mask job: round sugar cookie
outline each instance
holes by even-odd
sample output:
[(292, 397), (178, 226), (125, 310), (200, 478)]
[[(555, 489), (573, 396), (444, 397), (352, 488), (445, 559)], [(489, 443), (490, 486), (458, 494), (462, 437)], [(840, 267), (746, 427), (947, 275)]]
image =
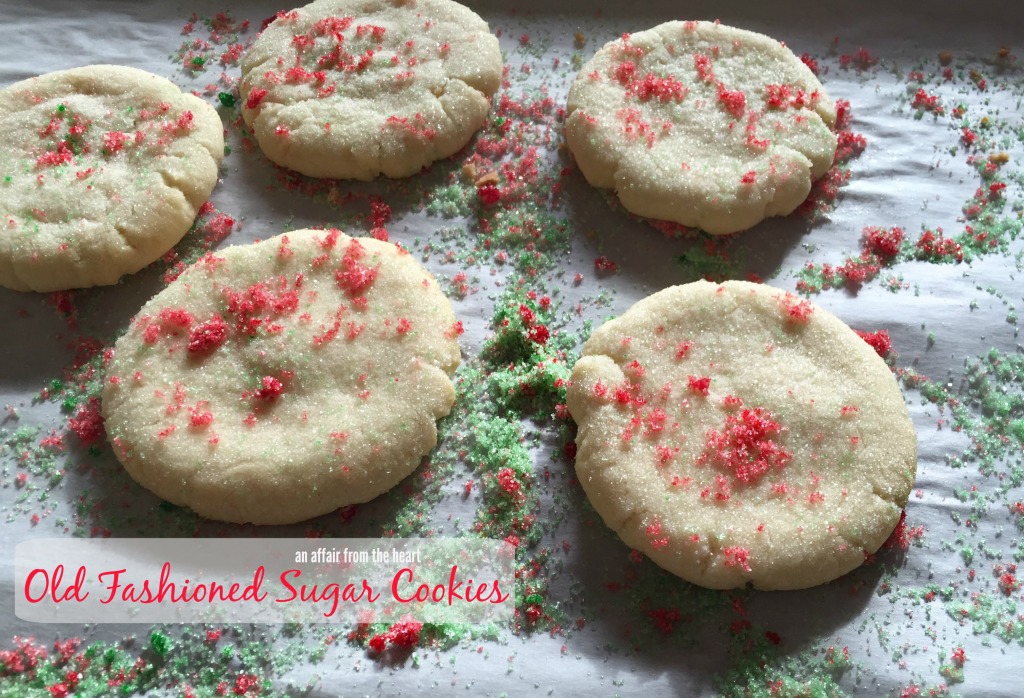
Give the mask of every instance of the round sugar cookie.
[(569, 91), (565, 137), (585, 178), (595, 187), (613, 189), (626, 209), (639, 215), (700, 228), (711, 234), (727, 234), (747, 229), (766, 217), (789, 214), (807, 197), (812, 183), (831, 167), (836, 149), (834, 105), (812, 72), (784, 44), (763, 35), (714, 23), (673, 21), (612, 41), (601, 48), (580, 72)]
[(711, 588), (797, 589), (827, 582), (857, 567), (886, 540), (898, 522), (916, 476), (916, 434), (892, 372), (867, 343), (829, 312), (775, 288), (744, 282), (698, 282), (657, 292), (593, 332), (573, 370), (567, 404), (578, 426), (577, 476), (596, 510), (625, 543), (645, 553), (659, 565), (690, 582)]
[(242, 58), (242, 114), (269, 160), (310, 176), (370, 180), (381, 174), (394, 178), (412, 175), (434, 161), (455, 153), (485, 124), (491, 96), (500, 84), (503, 65), (498, 43), (485, 22), (471, 10), (451, 0), (321, 0), (292, 11), (279, 13)]
[(49, 291), (112, 284), (158, 259), (185, 235), (216, 183), (224, 147), (222, 122), (214, 109), (199, 98), (183, 93), (172, 82), (144, 71), (122, 66), (94, 65), (46, 74), (15, 83), (0, 91), (0, 285), (17, 290)]
[(463, 329), (432, 276), (399, 246), (371, 239), (351, 238), (337, 231), (299, 230), (251, 245), (231, 247), (204, 257), (142, 308), (115, 346), (102, 396), (104, 424), (117, 456), (134, 479), (163, 498), (212, 519), (284, 525), (377, 497), (411, 473), (436, 443), (436, 420), (448, 413), (455, 399), (451, 376), (461, 360), (457, 337)]

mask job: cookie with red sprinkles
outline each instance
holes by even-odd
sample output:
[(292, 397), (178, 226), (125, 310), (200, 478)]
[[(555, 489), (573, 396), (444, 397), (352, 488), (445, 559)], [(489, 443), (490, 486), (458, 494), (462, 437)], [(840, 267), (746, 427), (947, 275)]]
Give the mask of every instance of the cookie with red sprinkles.
[(765, 285), (734, 281), (718, 285), (702, 281), (657, 292), (593, 332), (573, 370), (566, 403), (578, 426), (576, 466), (578, 477), (595, 509), (625, 542), (683, 579), (709, 588), (797, 589), (825, 583), (855, 568), (880, 547), (898, 523), (916, 476), (916, 435), (894, 375), (873, 348), (837, 318), (811, 302)]
[(393, 2), (386, 0), (323, 0), (279, 14), (243, 56), (240, 90), (243, 116), (269, 160), (310, 176), (368, 180), (379, 176), (406, 177), (462, 148), (486, 121), (491, 97), (500, 85), (503, 63), (497, 40), (490, 32), (487, 23), (471, 10), (451, 0), (419, 0), (415, 2)]
[(812, 182), (829, 171), (836, 153), (835, 107), (813, 72), (784, 45), (767, 36), (710, 22), (673, 21), (607, 43), (581, 70), (569, 91), (565, 137), (583, 175), (594, 187), (613, 189), (624, 207), (635, 214), (703, 229), (710, 234), (729, 234), (749, 228), (765, 218), (792, 213), (809, 194)]
[(367, 238), (351, 238), (336, 230), (297, 230), (251, 245), (231, 247), (203, 257), (142, 308), (113, 349), (101, 398), (106, 431), (118, 457), (135, 480), (164, 499), (216, 520), (270, 524), (293, 523), (378, 496), (412, 472), (436, 443), (436, 420), (448, 413), (456, 397), (450, 377), (461, 360), (457, 338), (463, 329), (433, 277), (400, 246)]
[(214, 108), (157, 75), (124, 66), (94, 65), (29, 78), (0, 91), (0, 285), (17, 290), (51, 291), (111, 284), (160, 258), (184, 236), (215, 185), (224, 150), (223, 126)]

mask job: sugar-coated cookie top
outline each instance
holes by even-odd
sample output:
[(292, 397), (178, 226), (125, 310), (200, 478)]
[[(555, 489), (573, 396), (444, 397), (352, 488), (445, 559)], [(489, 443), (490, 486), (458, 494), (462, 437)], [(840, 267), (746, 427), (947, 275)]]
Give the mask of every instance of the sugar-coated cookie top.
[(215, 110), (200, 99), (180, 91), (172, 82), (144, 71), (121, 66), (96, 65), (42, 75), (0, 89), (0, 285), (19, 290), (47, 291), (116, 283), (120, 277), (153, 262), (180, 240), (216, 183), (218, 166), (223, 156), (223, 126)]
[(430, 274), (400, 247), (373, 239), (352, 239), (338, 231), (302, 230), (205, 256), (142, 308), (114, 349), (102, 398), (106, 428), (115, 452), (135, 479), (164, 498), (211, 518), (240, 522), (285, 523), (306, 519), (380, 494), (412, 471), (436, 443), (436, 419), (448, 413), (455, 397), (450, 377), (461, 359), (456, 337), (462, 332), (449, 303)]
[(888, 367), (860, 337), (827, 311), (775, 288), (743, 282), (699, 282), (655, 293), (594, 332), (573, 371), (567, 406), (579, 425), (577, 473), (590, 499), (607, 524), (660, 565), (691, 582), (717, 589), (751, 584), (762, 589), (802, 588), (829, 581), (859, 565), (883, 543), (898, 522), (916, 475), (916, 437), (900, 391)]
[(244, 116), (265, 153), (273, 161), (312, 176), (369, 179), (381, 174), (393, 177), (409, 176), (437, 159), (453, 154), (484, 124), (491, 97), (501, 83), (502, 61), (497, 41), (479, 15), (451, 0), (321, 0), (295, 10), (279, 13), (243, 57), (241, 92)]
[(766, 217), (790, 213), (806, 198), (812, 181), (824, 174), (833, 162), (837, 139), (830, 129), (836, 119), (833, 103), (811, 71), (784, 44), (763, 35), (710, 22), (675, 21), (616, 39), (601, 48), (579, 73), (568, 95), (567, 140), (586, 179), (595, 186), (614, 189), (626, 209), (640, 215), (683, 223), (717, 235), (747, 229)]

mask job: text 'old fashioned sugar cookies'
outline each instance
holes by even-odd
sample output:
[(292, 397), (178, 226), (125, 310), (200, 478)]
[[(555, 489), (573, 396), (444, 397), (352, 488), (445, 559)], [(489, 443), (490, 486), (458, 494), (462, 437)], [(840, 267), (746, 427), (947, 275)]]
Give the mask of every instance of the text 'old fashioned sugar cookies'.
[(457, 338), (463, 329), (433, 278), (403, 248), (376, 240), (350, 238), (337, 231), (302, 230), (205, 256), (142, 308), (114, 349), (101, 401), (105, 424), (116, 454), (133, 478), (163, 498), (211, 518), (235, 522), (290, 523), (376, 497), (410, 474), (436, 443), (436, 419), (448, 413), (455, 399), (451, 377), (461, 358)]
[(271, 161), (311, 176), (369, 180), (381, 174), (391, 177), (407, 177), (434, 161), (458, 151), (486, 121), (491, 96), (501, 83), (502, 61), (498, 43), (485, 22), (471, 10), (451, 0), (421, 0), (395, 3), (388, 0), (322, 0), (292, 11), (279, 13), (243, 57), (241, 91), (244, 120), (250, 125), (262, 150)]
[(49, 291), (110, 284), (158, 259), (183, 237), (216, 183), (224, 146), (222, 121), (211, 106), (156, 75), (128, 67), (97, 65), (51, 73), (19, 82), (0, 91), (0, 285), (17, 290)]
[(579, 427), (576, 466), (579, 479), (596, 510), (624, 541), (683, 579), (714, 589), (750, 585), (762, 589), (797, 589), (826, 582), (852, 570), (878, 549), (898, 523), (916, 474), (916, 436), (900, 391), (888, 367), (867, 344), (837, 318), (807, 301), (771, 287), (743, 282), (697, 283), (667, 289), (647, 298), (593, 333), (573, 371), (567, 403)]
[(583, 67), (569, 92), (566, 139), (584, 176), (593, 186), (613, 189), (625, 208), (638, 215), (681, 223), (716, 235), (747, 229), (766, 217), (789, 214), (807, 197), (813, 180), (823, 175), (832, 164), (836, 149), (834, 105), (812, 72), (784, 44), (762, 35), (709, 22), (671, 22), (609, 42)]

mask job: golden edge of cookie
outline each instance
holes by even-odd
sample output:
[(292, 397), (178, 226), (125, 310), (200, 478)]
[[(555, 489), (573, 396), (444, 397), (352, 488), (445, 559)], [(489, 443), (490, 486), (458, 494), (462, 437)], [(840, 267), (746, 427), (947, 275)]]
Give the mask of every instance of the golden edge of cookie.
[[(461, 330), (450, 305), (428, 271), (396, 246), (369, 238), (351, 238), (337, 231), (302, 230), (292, 231), (252, 245), (235, 246), (204, 257), (141, 309), (128, 332), (115, 345), (102, 392), (102, 412), (115, 453), (134, 480), (169, 502), (192, 509), (204, 517), (237, 523), (289, 524), (327, 513), (346, 505), (367, 501), (390, 489), (418, 467), (422, 458), (436, 446), (436, 420), (449, 413), (456, 397), (451, 378), (461, 359), (456, 338)], [(149, 381), (136, 370), (144, 363), (135, 359), (143, 349), (139, 337), (146, 327), (158, 327), (160, 309), (176, 309), (178, 294), (187, 299), (192, 287), (202, 286), (202, 275), (210, 276), (226, 266), (234, 271), (251, 264), (267, 266), (285, 249), (300, 255), (302, 245), (309, 245), (308, 256), (323, 251), (331, 274), (352, 244), (359, 245), (371, 262), (387, 257), (402, 271), (414, 270), (415, 289), (427, 287), (437, 304), (433, 308), (452, 324), (428, 327), (429, 341), (439, 345), (429, 356), (415, 356), (403, 367), (421, 380), (408, 387), (420, 387), (425, 396), (414, 391), (418, 422), (410, 427), (419, 435), (411, 445), (392, 440), (379, 449), (367, 447), (345, 464), (345, 472), (372, 474), (364, 482), (340, 479), (334, 467), (317, 467), (332, 458), (329, 447), (342, 446), (350, 434), (333, 431), (325, 442), (326, 451), (285, 463), (254, 458), (227, 463), (226, 469), (245, 478), (224, 477), (224, 472), (182, 465), (197, 452), (213, 454), (192, 441), (187, 444), (188, 457), (176, 456), (172, 467), (167, 467), (165, 444), (184, 433), (204, 440), (221, 418), (214, 407), (202, 404), (202, 395), (184, 395), (190, 386), (182, 384), (182, 401), (167, 395), (167, 425), (161, 423), (162, 403), (154, 413), (158, 422), (140, 424), (130, 405), (132, 381)], [(231, 356), (241, 350), (222, 337), (209, 354), (200, 354), (195, 367), (202, 369), (222, 351)], [(189, 328), (207, 337), (209, 323), (196, 314)], [(163, 377), (164, 393), (177, 392), (179, 383)], [(241, 284), (275, 278), (249, 272)], [(377, 275), (372, 283), (388, 282), (393, 273)], [(217, 432), (213, 432), (214, 448), (225, 448)], [(379, 433), (396, 425), (374, 424)], [(174, 327), (159, 326), (160, 332), (174, 332)], [(335, 232), (330, 249), (321, 249)], [(302, 447), (303, 434), (291, 440)], [(185, 413), (201, 419), (188, 423)], [(336, 338), (342, 347), (345, 340), (343, 333)], [(132, 439), (132, 434), (144, 433), (144, 438)], [(235, 443), (233, 453), (246, 448)], [(142, 392), (153, 388), (140, 382)], [(183, 419), (170, 419), (172, 411)]]
[[(103, 97), (120, 97), (140, 91), (158, 101), (173, 100), (180, 105), (180, 113), (193, 112), (188, 140), (196, 144), (185, 156), (197, 156), (185, 172), (161, 172), (163, 183), (180, 196), (175, 202), (161, 199), (152, 210), (139, 215), (137, 220), (112, 222), (101, 231), (104, 236), (125, 238), (127, 251), (122, 250), (113, 264), (82, 260), (76, 249), (89, 243), (78, 236), (58, 236), (69, 246), (51, 256), (35, 254), (22, 258), (12, 251), (0, 255), (0, 285), (18, 291), (44, 292), (116, 284), (123, 276), (134, 273), (154, 262), (181, 240), (189, 230), (199, 209), (215, 187), (224, 151), (223, 125), (216, 110), (202, 99), (183, 91), (171, 81), (143, 70), (127, 66), (97, 64), (43, 74), (20, 81), (0, 90), (0, 115), (16, 113), (34, 107), (33, 99), (23, 99), (24, 94), (36, 94), (40, 88), (51, 98), (66, 93)], [(147, 217), (153, 219), (138, 230), (137, 223)]]
[[(419, 123), (421, 103), (398, 114), (374, 114), (376, 107), (364, 99), (350, 99), (344, 107), (326, 108), (331, 95), (283, 103), (261, 85), (265, 75), (275, 67), (280, 56), (267, 54), (259, 39), (242, 58), (242, 79), (239, 86), (242, 115), (269, 161), (313, 177), (370, 181), (380, 176), (403, 178), (414, 175), (434, 162), (449, 157), (465, 147), (486, 123), (492, 96), (500, 86), (503, 64), (499, 43), (484, 20), (471, 9), (451, 0), (430, 0), (416, 5), (420, 13), (433, 12), (455, 22), (476, 25), (469, 36), (451, 44), (460, 54), (456, 59), (443, 61), (447, 78), (440, 94), (435, 94), (448, 125)], [(353, 15), (372, 10), (383, 3), (359, 4), (344, 0), (320, 0), (280, 16), (263, 31), (268, 43), (275, 33), (293, 34), (289, 26), (307, 14), (328, 11), (334, 16), (351, 11)], [(337, 123), (351, 119), (356, 112), (361, 124)]]
[[(899, 521), (916, 477), (917, 455), (916, 434), (901, 393), (887, 365), (872, 349), (841, 321), (823, 309), (772, 287), (744, 282), (698, 283), (670, 288), (643, 299), (620, 316), (595, 330), (574, 370), (567, 395), (568, 406), (578, 425), (576, 473), (595, 510), (626, 544), (641, 551), (659, 565), (690, 582), (711, 588), (734, 588), (749, 584), (758, 589), (798, 589), (825, 583), (854, 569), (883, 544)], [(670, 539), (670, 535), (689, 535), (690, 530), (662, 530), (655, 511), (622, 502), (622, 492), (632, 492), (630, 478), (637, 471), (616, 453), (615, 436), (595, 432), (591, 422), (603, 410), (616, 408), (595, 394), (595, 384), (603, 379), (608, 389), (624, 380), (628, 369), (621, 357), (612, 357), (622, 345), (619, 329), (628, 325), (634, 317), (662, 304), (683, 308), (698, 307), (717, 292), (731, 297), (753, 293), (780, 305), (779, 322), (787, 322), (785, 313), (792, 312), (804, 319), (819, 336), (831, 336), (854, 355), (857, 363), (873, 367), (869, 383), (886, 392), (881, 401), (899, 417), (885, 423), (885, 444), (873, 445), (873, 453), (883, 449), (885, 461), (876, 471), (858, 470), (868, 481), (860, 483), (878, 517), (867, 522), (856, 541), (847, 541), (840, 536), (818, 535), (818, 540), (838, 543), (837, 548), (815, 547), (809, 538), (802, 547), (783, 550), (778, 564), (763, 564), (756, 549), (746, 549), (734, 542), (733, 531), (688, 547)], [(786, 331), (807, 331), (799, 325)], [(645, 466), (656, 471), (654, 462)]]
[[(747, 230), (766, 218), (789, 215), (807, 198), (813, 182), (825, 174), (832, 163), (837, 143), (832, 129), (836, 118), (835, 107), (819, 80), (784, 44), (763, 34), (705, 21), (671, 21), (605, 44), (582, 68), (570, 88), (565, 116), (565, 140), (585, 179), (596, 188), (613, 190), (624, 208), (637, 215), (699, 228), (712, 235), (725, 235)], [(689, 186), (704, 187), (708, 191), (694, 191), (683, 197), (673, 187), (639, 186), (622, 173), (622, 154), (603, 140), (594, 141), (597, 122), (580, 108), (580, 95), (590, 77), (597, 74), (596, 66), (628, 38), (657, 36), (661, 42), (668, 36), (699, 31), (719, 32), (723, 30), (741, 35), (746, 41), (767, 49), (784, 48), (793, 58), (792, 68), (801, 74), (802, 82), (816, 87), (822, 98), (810, 108), (800, 107), (801, 115), (821, 122), (831, 135), (830, 156), (815, 163), (786, 145), (775, 147), (778, 152), (791, 152), (791, 161), (799, 166), (805, 162), (808, 173), (807, 181), (791, 176), (780, 177), (777, 189), (759, 204), (751, 205), (757, 183), (737, 189), (728, 202), (721, 202), (721, 192), (714, 189), (714, 178), (692, 181)], [(719, 199), (713, 207), (705, 202), (713, 199)]]

